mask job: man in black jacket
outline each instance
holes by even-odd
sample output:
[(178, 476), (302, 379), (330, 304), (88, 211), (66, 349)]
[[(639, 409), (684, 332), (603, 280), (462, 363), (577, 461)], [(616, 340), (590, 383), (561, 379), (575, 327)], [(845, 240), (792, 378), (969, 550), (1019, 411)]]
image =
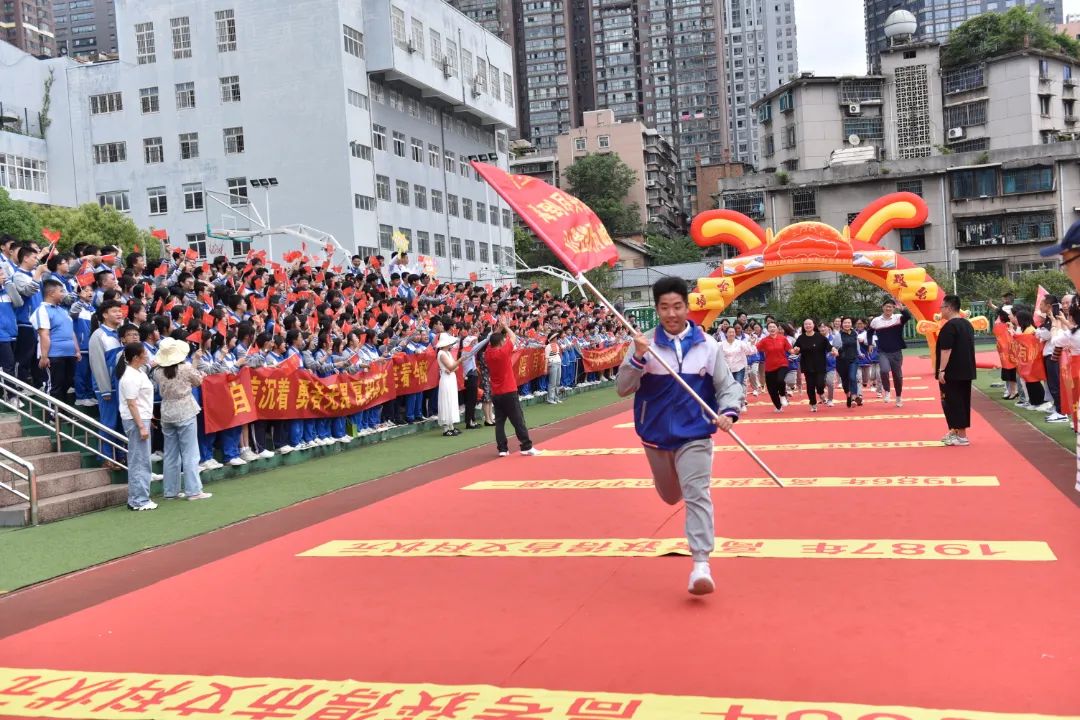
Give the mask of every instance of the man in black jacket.
[(941, 388), (941, 402), (949, 430), (943, 441), (946, 446), (966, 446), (970, 444), (967, 436), (971, 415), (971, 389), (976, 371), (974, 343), (974, 332), (970, 322), (960, 315), (960, 298), (955, 295), (946, 295), (941, 306), (941, 317), (947, 321), (939, 331), (935, 351), (935, 374)]
[(889, 299), (882, 304), (882, 314), (871, 321), (871, 329), (876, 333), (881, 381), (884, 391), (884, 402), (890, 402), (890, 372), (894, 381), (896, 394), (896, 407), (902, 407), (903, 375), (903, 350), (907, 347), (903, 337), (904, 326), (912, 318), (908, 310), (902, 309), (897, 315), (895, 300)]

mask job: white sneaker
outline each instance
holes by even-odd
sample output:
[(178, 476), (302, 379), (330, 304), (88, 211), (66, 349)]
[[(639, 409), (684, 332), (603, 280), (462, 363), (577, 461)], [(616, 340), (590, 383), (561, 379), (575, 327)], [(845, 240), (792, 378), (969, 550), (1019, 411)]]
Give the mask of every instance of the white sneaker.
[(783, 408), (775, 408), (774, 406), (774, 413), (783, 413)]
[(212, 458), (213, 459), (208, 460), (200, 465), (200, 469), (205, 470), (213, 470), (222, 468), (223, 466), (221, 463)]
[(1054, 407), (1053, 402), (1047, 401), (1033, 408), (1039, 412), (1049, 413), (1054, 412)]
[(256, 455), (260, 459), (267, 459), (272, 458), (276, 455), (274, 452), (268, 449), (266, 449)]
[(1031, 404), (1022, 400), (1015, 403), (1015, 407), (1023, 409), (1029, 409), (1033, 407)]
[(200, 494), (188, 496), (186, 499), (189, 501), (195, 501), (208, 499), (212, 497), (212, 493), (202, 492)]
[(313, 445), (308, 441), (302, 441), (299, 445), (295, 446), (294, 450), (302, 451), (310, 449)]
[(152, 482), (158, 482), (163, 481), (163, 474), (152, 473), (151, 476)]
[(251, 462), (258, 459), (259, 456), (253, 451), (249, 448), (244, 448), (241, 452), (240, 457), (247, 462)]
[(519, 454), (526, 456), (538, 456), (542, 454), (541, 451), (534, 447), (527, 450), (521, 450)]
[(498, 457), (505, 457), (509, 456), (510, 453), (507, 451), (501, 451), (498, 453)]
[(288, 454), (297, 449), (289, 445), (285, 445), (277, 449), (279, 453), (283, 455)]
[(816, 413), (817, 411), (817, 405), (810, 405), (810, 412), (812, 413)]
[(157, 509), (157, 504), (152, 501), (148, 501), (144, 505), (137, 507), (133, 507), (129, 506), (129, 509), (136, 511), (148, 511)]
[(1056, 412), (1052, 412), (1054, 413), (1049, 414), (1045, 421), (1048, 423), (1060, 423), (1069, 422), (1070, 420), (1069, 416)]
[(347, 435), (337, 438), (335, 438), (334, 441), (341, 444), (347, 444), (351, 442), (353, 438)]
[(689, 579), (688, 590), (691, 594), (698, 595), (704, 595), (709, 594), (715, 591), (715, 586), (711, 574), (708, 562), (695, 562)]
[(890, 402), (891, 398), (891, 392), (884, 392), (883, 396), (883, 401), (886, 403)]
[(780, 400), (782, 408), (787, 407), (789, 402), (787, 396), (780, 396)]
[(163, 453), (159, 451), (156, 451), (150, 454), (149, 459), (153, 462), (159, 462), (163, 461), (164, 457)]
[(896, 399), (895, 405), (898, 409), (903, 407), (903, 403), (902, 398), (898, 396)]
[(241, 457), (236, 457), (226, 462), (230, 466), (244, 466), (248, 462)]

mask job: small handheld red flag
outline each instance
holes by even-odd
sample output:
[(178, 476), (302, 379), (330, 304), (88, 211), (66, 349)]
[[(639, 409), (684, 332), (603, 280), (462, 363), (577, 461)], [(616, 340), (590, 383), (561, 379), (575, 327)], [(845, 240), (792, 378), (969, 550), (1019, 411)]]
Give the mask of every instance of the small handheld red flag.
[(150, 232), (153, 237), (163, 241), (168, 239), (168, 232), (164, 229), (155, 229)]
[(163, 277), (167, 275), (168, 271), (168, 266), (163, 260), (154, 271), (153, 274), (154, 277)]
[(301, 360), (300, 355), (292, 355), (280, 363), (277, 367), (290, 371), (300, 370)]
[(197, 343), (202, 344), (202, 330), (197, 330), (186, 337), (187, 342)]

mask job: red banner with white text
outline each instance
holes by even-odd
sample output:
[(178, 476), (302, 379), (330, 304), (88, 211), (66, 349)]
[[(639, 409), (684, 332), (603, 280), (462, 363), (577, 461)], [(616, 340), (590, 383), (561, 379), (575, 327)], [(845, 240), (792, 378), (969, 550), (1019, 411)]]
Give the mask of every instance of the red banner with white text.
[(1044, 366), (1042, 358), (1043, 343), (1033, 334), (1013, 335), (1009, 348), (1008, 362), (1013, 364), (1022, 380), (1026, 382), (1040, 382), (1046, 379)]
[(1080, 405), (1080, 356), (1075, 356), (1065, 350), (1059, 357), (1059, 380), (1061, 411), (1072, 419), (1074, 430), (1078, 427), (1078, 405)]
[[(309, 371), (280, 368), (243, 369), (238, 374), (207, 375), (202, 385), (205, 432), (212, 433), (260, 420), (320, 419), (347, 416), (377, 406), (401, 396), (425, 391), (437, 386), (439, 377), (434, 349), (415, 355), (399, 355), (375, 363), (364, 372), (319, 377)], [(519, 385), (546, 373), (546, 359), (542, 348), (529, 348), (513, 353), (513, 366)]]
[(629, 343), (621, 343), (605, 348), (587, 349), (582, 352), (583, 367), (586, 372), (600, 372), (620, 365), (626, 354)]

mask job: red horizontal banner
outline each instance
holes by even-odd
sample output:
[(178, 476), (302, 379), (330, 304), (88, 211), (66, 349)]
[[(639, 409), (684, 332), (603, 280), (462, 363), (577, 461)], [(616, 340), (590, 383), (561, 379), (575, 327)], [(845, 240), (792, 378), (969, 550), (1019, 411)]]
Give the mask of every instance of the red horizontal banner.
[(1046, 379), (1042, 357), (1043, 343), (1033, 334), (1022, 334), (1012, 336), (1006, 361), (1016, 368), (1021, 379), (1026, 382), (1040, 382)]
[(625, 356), (629, 343), (622, 343), (605, 348), (582, 350), (583, 367), (586, 372), (600, 372), (620, 365)]
[[(250, 369), (246, 368), (235, 374), (210, 375), (203, 380), (202, 390), (205, 431), (211, 433), (260, 420), (270, 421), (329, 418), (347, 416), (377, 406), (401, 396), (425, 391), (437, 386), (439, 376), (434, 349), (417, 355), (397, 355), (390, 359), (379, 361), (365, 372), (319, 377), (308, 371), (282, 367)], [(546, 373), (546, 359), (542, 348), (528, 348), (513, 353), (513, 367), (519, 385)]]

